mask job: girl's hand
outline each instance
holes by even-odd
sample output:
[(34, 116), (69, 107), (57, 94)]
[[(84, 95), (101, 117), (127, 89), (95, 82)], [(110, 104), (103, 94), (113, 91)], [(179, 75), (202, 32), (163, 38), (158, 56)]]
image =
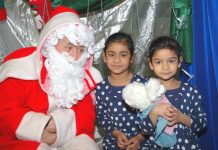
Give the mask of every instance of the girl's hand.
[(117, 140), (117, 144), (120, 149), (126, 149), (128, 145), (128, 139), (126, 135), (122, 132), (116, 129), (116, 130), (113, 131), (112, 134)]
[(172, 115), (170, 119), (167, 121), (169, 121), (168, 126), (172, 126), (176, 124), (181, 122), (181, 116), (184, 114), (182, 113), (175, 107), (171, 106), (171, 108), (169, 109)]
[(127, 150), (138, 150), (140, 148), (140, 144), (144, 139), (144, 137), (140, 134), (136, 135), (135, 137), (133, 137), (129, 140)]
[(158, 103), (151, 111), (149, 114), (149, 116), (153, 124), (156, 124), (158, 117), (162, 116), (163, 117), (167, 120), (170, 120), (172, 117), (171, 109), (171, 105), (167, 103)]
[(160, 116), (161, 116), (168, 120), (169, 118), (170, 120), (171, 115), (172, 115), (170, 110), (171, 106), (170, 104), (166, 103), (158, 103), (156, 107), (154, 108), (156, 112), (157, 115)]
[(170, 110), (172, 115), (171, 119), (168, 120), (169, 122), (168, 126), (172, 126), (178, 123), (181, 123), (187, 126), (187, 127), (191, 127), (191, 125), (192, 121), (190, 117), (184, 114), (175, 107), (172, 106)]

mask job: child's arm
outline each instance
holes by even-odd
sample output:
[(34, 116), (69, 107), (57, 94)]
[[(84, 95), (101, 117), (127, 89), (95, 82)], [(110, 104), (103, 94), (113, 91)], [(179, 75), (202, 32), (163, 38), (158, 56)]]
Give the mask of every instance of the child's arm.
[(198, 90), (194, 89), (195, 93), (193, 100), (190, 107), (191, 111), (191, 116), (190, 116), (192, 120), (191, 128), (193, 132), (197, 132), (201, 130), (206, 128), (207, 126), (207, 117), (203, 107), (203, 101), (202, 97), (199, 93)]
[(190, 103), (189, 110), (190, 108), (189, 114), (187, 113), (185, 114), (174, 107), (171, 109), (173, 116), (169, 121), (170, 121), (169, 125), (173, 125), (177, 123), (181, 123), (185, 125), (190, 128), (193, 132), (197, 132), (205, 128), (206, 128), (207, 124), (207, 120), (206, 115), (203, 109), (202, 104), (202, 98), (200, 94), (199, 95), (198, 90), (193, 87), (189, 87), (194, 91), (194, 94), (192, 95), (190, 95)]
[(191, 89), (195, 92), (193, 93), (195, 94), (191, 95), (190, 105), (189, 110), (190, 108), (190, 114), (185, 114), (188, 115), (189, 115), (191, 119), (192, 123), (191, 124), (191, 128), (192, 132), (198, 132), (206, 128), (207, 126), (207, 119), (206, 114), (203, 108), (203, 104), (202, 99), (203, 101), (202, 97), (199, 92), (195, 87), (190, 87), (189, 91), (191, 91)]
[(109, 118), (107, 109), (104, 104), (105, 102), (103, 98), (102, 98), (99, 90), (97, 89), (95, 94), (96, 100), (96, 114), (97, 124), (106, 131), (112, 134), (113, 130), (116, 128), (112, 122), (111, 121), (110, 116)]
[(172, 126), (178, 123), (181, 123), (185, 125), (190, 128), (191, 126), (191, 118), (188, 116), (184, 114), (175, 107), (171, 107), (171, 108), (170, 110), (173, 116), (168, 120), (169, 122), (169, 124), (167, 125)]

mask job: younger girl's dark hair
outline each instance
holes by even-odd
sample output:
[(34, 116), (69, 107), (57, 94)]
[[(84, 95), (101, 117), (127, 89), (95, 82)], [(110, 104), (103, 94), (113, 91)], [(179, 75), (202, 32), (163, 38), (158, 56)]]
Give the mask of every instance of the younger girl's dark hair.
[(148, 55), (150, 60), (152, 60), (152, 58), (156, 51), (160, 50), (161, 49), (169, 49), (175, 52), (178, 58), (180, 58), (181, 54), (181, 50), (178, 42), (176, 42), (178, 41), (168, 36), (161, 36), (159, 37), (158, 37), (152, 41), (149, 47), (149, 53)]
[(106, 41), (105, 44), (104, 49), (103, 47), (104, 53), (105, 53), (110, 44), (116, 42), (122, 43), (127, 45), (128, 46), (128, 50), (129, 50), (131, 55), (133, 55), (134, 51), (134, 43), (130, 35), (123, 32), (119, 32), (115, 33), (109, 36)]

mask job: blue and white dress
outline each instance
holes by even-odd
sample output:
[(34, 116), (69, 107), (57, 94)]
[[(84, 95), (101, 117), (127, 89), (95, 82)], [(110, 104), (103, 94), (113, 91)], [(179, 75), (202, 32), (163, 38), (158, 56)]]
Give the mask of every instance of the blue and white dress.
[[(112, 132), (115, 128), (122, 132), (126, 134), (129, 139), (135, 136), (141, 132), (139, 129), (138, 124), (137, 125), (139, 118), (137, 117), (137, 113), (135, 109), (129, 107), (125, 102), (122, 97), (122, 91), (125, 86), (113, 86), (109, 83), (108, 78), (106, 78), (97, 86), (96, 93), (96, 103), (97, 119), (98, 125), (104, 129), (105, 129), (105, 135), (103, 141), (103, 147), (104, 149), (113, 150), (119, 150), (118, 146), (117, 145), (117, 140), (113, 137)], [(135, 81), (144, 83), (148, 80), (137, 75), (134, 75), (131, 81), (131, 82)], [(148, 139), (147, 139), (142, 143), (141, 144), (140, 149), (149, 149), (148, 142), (147, 144)], [(146, 131), (154, 132), (153, 127), (151, 122), (147, 122), (148, 126), (147, 128), (146, 126)], [(151, 129), (148, 129), (150, 125)]]

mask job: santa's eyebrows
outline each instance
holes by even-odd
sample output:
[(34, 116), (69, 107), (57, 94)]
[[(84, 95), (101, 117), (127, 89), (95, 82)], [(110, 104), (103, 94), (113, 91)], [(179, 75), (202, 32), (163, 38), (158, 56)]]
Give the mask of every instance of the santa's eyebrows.
[(82, 45), (79, 44), (81, 43), (77, 43), (77, 45), (72, 44), (74, 43), (68, 42), (67, 41), (66, 45), (73, 46), (79, 47), (77, 46), (81, 47), (85, 47)]
[(68, 45), (75, 45), (73, 43), (69, 42), (65, 43)]

